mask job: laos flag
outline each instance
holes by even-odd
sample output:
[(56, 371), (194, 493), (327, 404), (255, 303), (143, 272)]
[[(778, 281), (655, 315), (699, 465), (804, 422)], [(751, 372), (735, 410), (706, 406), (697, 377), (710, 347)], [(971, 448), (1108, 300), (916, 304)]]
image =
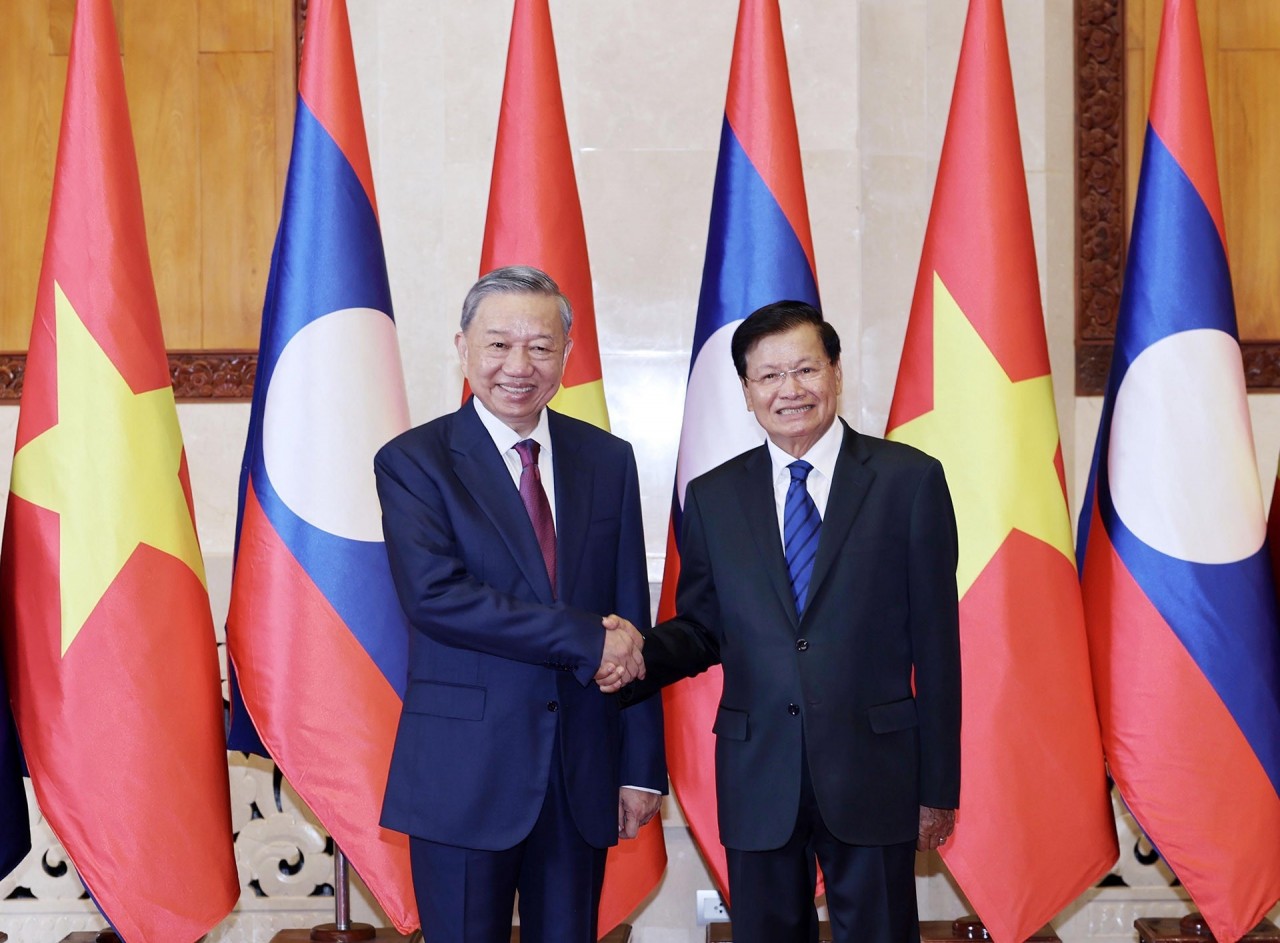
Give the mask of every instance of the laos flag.
[[(672, 617), (680, 566), (678, 542), (682, 504), (688, 482), (736, 455), (761, 444), (765, 434), (744, 403), (741, 385), (731, 360), (730, 339), (738, 324), (757, 308), (784, 299), (818, 304), (813, 251), (778, 0), (741, 0), (723, 126), (677, 464), (675, 492), (658, 620)], [(712, 725), (722, 688), (722, 670), (718, 667), (664, 689), (665, 727), (669, 775), (693, 835), (722, 893), (727, 893), (727, 864), (718, 834)]]
[(1217, 940), (1238, 941), (1280, 897), (1280, 625), (1265, 544), (1265, 524), (1241, 364), (1199, 30), (1192, 0), (1166, 0), (1114, 354), (1080, 529), (1079, 543), (1090, 650), (1105, 751), (1112, 775), (1132, 813), (1198, 906)]
[(406, 837), (380, 828), (378, 819), (405, 682), (409, 632), (391, 583), (371, 460), (379, 446), (409, 426), (405, 392), (344, 0), (315, 0), (309, 4), (291, 160), (263, 311), (258, 367), (241, 479), (238, 534), (227, 642), (243, 702), (273, 760), (348, 857), (397, 928), (406, 933), (417, 924)]

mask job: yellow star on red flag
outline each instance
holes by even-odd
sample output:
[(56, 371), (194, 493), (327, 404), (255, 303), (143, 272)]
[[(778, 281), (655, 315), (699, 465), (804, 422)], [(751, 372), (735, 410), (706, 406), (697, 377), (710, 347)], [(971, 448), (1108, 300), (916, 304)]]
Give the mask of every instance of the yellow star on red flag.
[(183, 445), (171, 386), (136, 394), (82, 321), (60, 285), (55, 281), (58, 423), (25, 444), (14, 457), (11, 489), (16, 496), (59, 514), (61, 621), (61, 651), (64, 656), (81, 628), (140, 543), (146, 544), (180, 559), (205, 583), (204, 567), (193, 520), (180, 476)]
[(959, 306), (939, 275), (933, 274), (934, 409), (892, 430), (888, 438), (914, 445), (941, 460), (955, 504), (960, 551), (957, 579), (961, 597), (972, 585), (1015, 528), (1045, 542), (1073, 561), (1073, 547), (1063, 488), (1055, 463), (1059, 444), (1051, 378), (1048, 374), (1013, 382)]

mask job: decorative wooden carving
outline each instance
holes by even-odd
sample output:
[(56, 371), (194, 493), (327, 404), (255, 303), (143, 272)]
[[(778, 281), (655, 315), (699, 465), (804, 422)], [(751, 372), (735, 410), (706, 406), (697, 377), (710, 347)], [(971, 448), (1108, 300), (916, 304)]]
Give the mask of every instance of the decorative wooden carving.
[(1077, 230), (1076, 394), (1101, 394), (1104, 390), (1111, 359), (1125, 251), (1124, 75), (1123, 0), (1077, 0), (1076, 82), (1077, 112)]
[(257, 351), (195, 351), (195, 352), (169, 352), (169, 367), (176, 398), (180, 400), (205, 399), (246, 399), (251, 398), (257, 363)]

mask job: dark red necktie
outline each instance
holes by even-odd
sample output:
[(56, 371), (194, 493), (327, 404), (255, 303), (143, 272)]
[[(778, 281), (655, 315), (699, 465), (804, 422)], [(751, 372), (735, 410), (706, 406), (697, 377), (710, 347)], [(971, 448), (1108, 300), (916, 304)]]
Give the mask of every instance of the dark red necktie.
[(520, 457), (522, 466), (519, 488), (521, 498), (530, 519), (542, 553), (554, 597), (556, 593), (556, 540), (555, 527), (548, 499), (542, 484), (538, 463), (539, 445), (535, 440), (526, 439), (513, 446)]

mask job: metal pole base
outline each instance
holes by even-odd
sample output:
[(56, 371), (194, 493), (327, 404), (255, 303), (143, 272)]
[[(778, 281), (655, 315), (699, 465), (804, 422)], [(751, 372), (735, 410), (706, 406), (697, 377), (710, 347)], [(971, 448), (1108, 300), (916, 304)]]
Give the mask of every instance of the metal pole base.
[(347, 928), (341, 929), (334, 923), (317, 925), (310, 932), (310, 940), (316, 943), (357, 943), (376, 939), (376, 931), (371, 925), (363, 923), (350, 923)]

